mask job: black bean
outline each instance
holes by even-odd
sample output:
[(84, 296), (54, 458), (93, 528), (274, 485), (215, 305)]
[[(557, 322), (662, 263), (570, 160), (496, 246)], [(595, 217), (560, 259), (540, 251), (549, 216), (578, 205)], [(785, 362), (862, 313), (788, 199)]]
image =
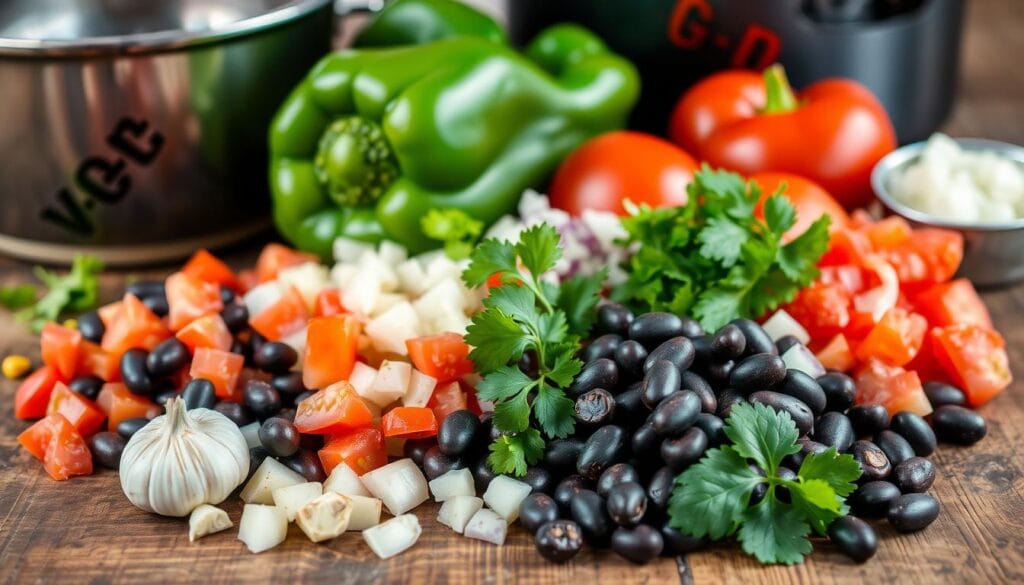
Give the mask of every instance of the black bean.
[(871, 441), (863, 440), (858, 440), (851, 446), (851, 453), (860, 466), (862, 471), (861, 481), (872, 481), (884, 479), (888, 477), (892, 469), (890, 462), (883, 451)]
[(683, 317), (682, 320), (682, 325), (680, 329), (680, 335), (690, 338), (696, 337), (705, 333), (703, 328), (695, 319)]
[(757, 391), (748, 396), (749, 402), (764, 404), (779, 412), (786, 412), (792, 419), (801, 435), (810, 433), (814, 425), (814, 415), (808, 406), (801, 401), (791, 396), (771, 391)]
[(152, 295), (141, 298), (142, 303), (154, 313), (157, 317), (166, 317), (169, 313), (169, 304), (165, 295)]
[(623, 456), (625, 449), (626, 434), (623, 428), (615, 425), (607, 425), (597, 429), (587, 440), (577, 460), (576, 468), (578, 473), (587, 479), (596, 480), (603, 471), (616, 462)]
[(827, 399), (824, 391), (815, 379), (800, 370), (788, 369), (782, 382), (775, 391), (794, 397), (805, 403), (817, 417), (826, 409)]
[(255, 446), (250, 449), (249, 454), (250, 452), (249, 458), (250, 464), (247, 478), (251, 478), (255, 472), (269, 455), (269, 453), (261, 446)]
[(79, 315), (77, 319), (78, 325), (78, 331), (82, 333), (83, 337), (87, 340), (97, 344), (101, 343), (105, 330), (105, 326), (96, 311), (90, 311)]
[(471, 471), (473, 474), (475, 486), (478, 493), (483, 493), (487, 488), (489, 484), (497, 475), (490, 467), (487, 463), (487, 457), (482, 457), (472, 466)]
[(287, 420), (275, 417), (271, 417), (265, 420), (260, 427), (258, 434), (261, 445), (272, 455), (276, 457), (287, 457), (293, 455), (299, 450), (300, 442), (300, 434), (293, 423)]
[(648, 420), (660, 436), (679, 437), (693, 425), (701, 411), (701, 402), (697, 395), (690, 391), (678, 391), (660, 401)]
[(203, 378), (197, 378), (188, 382), (182, 392), (181, 397), (184, 402), (186, 409), (190, 410), (198, 408), (203, 408), (212, 409), (216, 403), (215, 387), (210, 381)]
[(466, 454), (471, 450), (480, 435), (480, 421), (476, 414), (468, 410), (460, 410), (451, 413), (443, 419), (439, 427), (437, 437), (437, 443), (442, 453), (449, 456), (456, 457)]
[(566, 477), (556, 485), (553, 495), (554, 500), (564, 511), (568, 511), (572, 499), (580, 492), (584, 490), (590, 489), (591, 485), (586, 479), (579, 475), (574, 474)]
[(120, 370), (123, 382), (128, 389), (135, 394), (148, 395), (153, 392), (153, 383), (148, 373), (146, 366), (147, 353), (141, 349), (134, 348), (127, 351), (123, 354), (120, 363)]
[(133, 295), (139, 298), (156, 295), (165, 295), (166, 291), (164, 282), (159, 280), (145, 281), (141, 280), (125, 284), (125, 292)]
[(106, 431), (101, 431), (91, 436), (86, 440), (94, 461), (103, 467), (114, 470), (118, 470), (121, 456), (127, 440), (118, 433)]
[(634, 467), (627, 463), (618, 463), (611, 466), (602, 473), (597, 482), (596, 487), (597, 493), (602, 497), (607, 498), (609, 490), (613, 487), (619, 484), (629, 482), (640, 482), (640, 477)]
[(887, 515), (889, 523), (897, 530), (901, 532), (914, 532), (924, 529), (936, 519), (940, 511), (939, 502), (933, 497), (927, 494), (919, 493), (903, 494), (894, 501)]
[(127, 440), (131, 438), (136, 432), (148, 424), (149, 419), (142, 417), (125, 419), (119, 422), (116, 429), (119, 434)]
[(592, 427), (596, 427), (612, 423), (615, 415), (616, 400), (607, 390), (598, 388), (587, 392), (576, 399), (574, 405), (575, 418), (582, 424)]
[(245, 404), (254, 415), (261, 420), (265, 419), (277, 413), (282, 407), (280, 394), (268, 383), (264, 381), (256, 379), (252, 379), (247, 382), (243, 391), (243, 396)]
[(104, 383), (99, 377), (91, 375), (84, 375), (75, 378), (69, 382), (68, 386), (70, 390), (82, 396), (95, 401)]
[(910, 443), (914, 450), (916, 455), (927, 456), (936, 450), (937, 440), (935, 433), (925, 420), (918, 415), (907, 411), (902, 411), (893, 416), (889, 428), (900, 435)]
[(537, 466), (533, 466), (528, 468), (526, 473), (518, 479), (531, 487), (531, 493), (549, 493), (553, 490), (554, 478), (549, 470), (543, 467)]
[(979, 441), (987, 435), (987, 424), (984, 418), (977, 413), (960, 406), (952, 405), (944, 405), (936, 409), (932, 415), (932, 424), (937, 438), (943, 442), (961, 445), (971, 445)]
[(678, 472), (700, 459), (709, 446), (709, 439), (700, 428), (692, 427), (678, 438), (665, 439), (662, 443), (660, 450), (661, 456), (667, 466)]
[(616, 529), (612, 535), (611, 546), (612, 550), (626, 559), (638, 564), (644, 564), (658, 557), (662, 552), (664, 545), (662, 534), (657, 530), (645, 524), (631, 528), (621, 527)]
[(736, 324), (727, 324), (717, 331), (711, 339), (710, 348), (711, 355), (715, 360), (722, 361), (737, 359), (742, 355), (746, 347), (746, 339), (741, 329)]
[(570, 520), (556, 520), (543, 525), (536, 531), (535, 544), (539, 553), (547, 560), (559, 563), (568, 561), (578, 554), (583, 546), (583, 533), (581, 528), (577, 523)]
[(648, 351), (643, 345), (636, 341), (632, 340), (626, 340), (621, 343), (615, 351), (614, 358), (621, 376), (628, 379), (634, 378), (638, 376), (642, 373), (645, 361), (648, 356)]
[(604, 501), (595, 491), (584, 489), (578, 492), (571, 500), (569, 506), (571, 517), (582, 529), (585, 540), (593, 546), (601, 546), (606, 543), (612, 528), (606, 514)]
[[(784, 466), (779, 466), (776, 470), (776, 474), (780, 479), (790, 481), (797, 481), (797, 476), (796, 472), (789, 468)], [(781, 486), (777, 486), (775, 492), (776, 497), (781, 501), (785, 503), (791, 503), (791, 495), (788, 488)]]
[(629, 309), (622, 305), (617, 303), (608, 303), (599, 307), (597, 315), (597, 319), (595, 331), (603, 334), (610, 333), (619, 335), (625, 337), (628, 333), (631, 325), (634, 320), (634, 315)]
[(167, 377), (181, 369), (188, 364), (191, 356), (187, 347), (176, 338), (172, 337), (157, 345), (149, 354), (146, 359), (146, 367), (149, 374), (153, 379), (159, 379)]
[(236, 298), (236, 293), (231, 288), (221, 285), (219, 291), (222, 304), (227, 305), (234, 302)]
[(220, 314), (221, 318), (231, 333), (238, 333), (244, 330), (248, 327), (249, 316), (247, 308), (244, 304), (234, 303), (225, 306)]
[(305, 478), (307, 482), (323, 482), (327, 477), (316, 451), (303, 449), (291, 456), (280, 460), (283, 464)]
[(618, 369), (614, 361), (606, 358), (602, 358), (586, 364), (567, 390), (567, 394), (570, 398), (574, 399), (586, 392), (598, 388), (613, 390), (618, 385), (619, 377)]
[(643, 404), (650, 409), (656, 407), (659, 402), (680, 389), (681, 381), (680, 370), (671, 362), (663, 360), (654, 363), (643, 378), (641, 397)]
[(283, 408), (273, 415), (273, 416), (294, 422), (295, 417), (297, 412), (295, 408)]
[(935, 468), (931, 461), (922, 457), (912, 457), (895, 466), (892, 471), (890, 479), (903, 493), (922, 493), (927, 491), (935, 481)]
[(796, 442), (801, 446), (800, 450), (796, 453), (788, 455), (783, 459), (783, 465), (793, 469), (799, 469), (806, 457), (812, 453), (819, 454), (828, 450), (829, 446), (810, 439), (802, 438)]
[(873, 527), (863, 520), (854, 516), (845, 516), (834, 520), (828, 529), (829, 539), (836, 545), (838, 550), (859, 564), (865, 562), (873, 556), (877, 550), (878, 544), (877, 535)]
[(659, 469), (652, 475), (647, 485), (648, 507), (657, 510), (663, 511), (667, 508), (668, 501), (671, 495), (676, 475), (671, 468), (666, 466)]
[(937, 409), (942, 406), (950, 405), (957, 406), (965, 406), (967, 402), (965, 393), (958, 388), (949, 384), (934, 381), (925, 383), (923, 387), (925, 394), (933, 408)]
[(251, 343), (245, 340), (238, 339), (234, 339), (229, 350), (230, 352), (241, 356), (244, 358), (246, 366), (252, 366), (252, 348)]
[(690, 339), (694, 348), (695, 358), (695, 362), (702, 365), (712, 363), (711, 348), (712, 335), (700, 335)]
[(647, 422), (639, 427), (633, 434), (631, 441), (631, 448), (634, 455), (643, 455), (651, 453), (658, 449), (662, 439), (654, 428), (653, 424)]
[(829, 446), (835, 447), (837, 451), (844, 452), (848, 450), (856, 438), (852, 424), (847, 416), (839, 412), (831, 411), (823, 414), (815, 423), (812, 438), (817, 442)]
[(539, 374), (539, 361), (536, 352), (532, 350), (527, 350), (520, 358), (517, 363), (517, 366), (522, 373), (531, 378), (536, 378)]
[(732, 360), (724, 362), (713, 362), (707, 365), (706, 372), (709, 380), (719, 386), (727, 384), (732, 371), (735, 368), (736, 362)]
[(663, 556), (677, 556), (697, 551), (703, 548), (708, 544), (706, 538), (698, 538), (690, 536), (672, 527), (666, 522), (660, 528), (664, 543), (664, 547), (662, 553)]
[(892, 465), (896, 465), (910, 458), (915, 456), (915, 451), (909, 442), (900, 435), (890, 430), (884, 430), (874, 437), (874, 442), (886, 455)]
[(544, 455), (543, 464), (553, 471), (561, 472), (575, 469), (576, 462), (583, 448), (584, 443), (581, 439), (572, 437), (561, 439), (557, 439), (550, 442)]
[(282, 374), (288, 372), (296, 363), (298, 359), (298, 354), (295, 349), (285, 343), (277, 342), (265, 342), (258, 349), (254, 349), (253, 358), (254, 365), (258, 368), (272, 374)]
[[(166, 405), (171, 399), (179, 396), (179, 392), (173, 388), (167, 388), (169, 389), (162, 390), (156, 393), (153, 397), (153, 402), (160, 406), (165, 407)], [(169, 382), (167, 379), (165, 382)]]
[[(751, 496), (748, 504), (752, 506), (761, 502), (767, 493), (768, 484), (763, 482), (755, 485), (751, 493)], [(759, 468), (757, 471), (762, 472)]]
[(856, 395), (856, 385), (851, 377), (841, 373), (836, 372), (832, 372), (815, 379), (822, 388), (826, 396), (826, 410), (833, 411), (844, 412), (851, 407)]
[(724, 443), (727, 439), (724, 430), (724, 421), (716, 415), (707, 413), (700, 413), (694, 423), (694, 426), (701, 429), (704, 432), (708, 439), (710, 447), (716, 447)]
[(606, 498), (606, 510), (613, 521), (620, 526), (632, 526), (638, 524), (644, 516), (647, 506), (647, 496), (644, 488), (637, 481), (627, 481), (612, 486), (608, 491)]
[(886, 516), (892, 504), (901, 494), (900, 489), (888, 481), (870, 481), (859, 486), (849, 497), (848, 502), (854, 515), (865, 518), (882, 518)]
[(626, 390), (614, 395), (615, 409), (615, 414), (614, 423), (631, 428), (641, 421), (649, 411), (642, 401), (642, 383), (635, 383)]
[(791, 348), (798, 345), (802, 345), (801, 341), (794, 335), (786, 335), (775, 341), (778, 354), (783, 355)]
[(852, 425), (857, 437), (864, 437), (874, 435), (888, 428), (890, 424), (890, 416), (885, 406), (878, 404), (873, 404), (869, 405), (858, 405), (851, 408), (847, 411), (847, 415)]
[(785, 364), (776, 354), (760, 353), (746, 357), (735, 365), (729, 376), (729, 386), (745, 394), (772, 389), (783, 381), (786, 375), (787, 369)]
[(744, 335), (745, 341), (745, 348), (744, 355), (748, 356), (761, 353), (777, 354), (777, 349), (773, 341), (760, 325), (753, 321), (748, 319), (736, 319), (730, 322), (739, 328)]
[(728, 418), (733, 407), (738, 404), (748, 402), (744, 395), (733, 389), (727, 388), (718, 394), (717, 398), (718, 406), (715, 414), (724, 420)]
[[(306, 434), (300, 434), (300, 448), (318, 451), (324, 447), (326, 436), (322, 435)], [(294, 417), (283, 417), (278, 415), (271, 418), (280, 418), (290, 423), (294, 423)]]
[(432, 480), (450, 471), (466, 468), (467, 464), (463, 458), (446, 455), (440, 449), (440, 447), (433, 447), (424, 454), (423, 461), (423, 470), (428, 479)]
[(302, 372), (288, 372), (288, 373), (272, 377), (271, 384), (280, 394), (291, 396), (293, 400), (295, 396), (307, 391), (302, 381)]
[(681, 372), (687, 370), (694, 362), (696, 354), (695, 346), (691, 340), (686, 337), (678, 336), (669, 339), (660, 344), (646, 356), (643, 366), (643, 371), (647, 371), (658, 361), (662, 360), (670, 362), (678, 368)]
[(711, 385), (703, 378), (699, 375), (691, 371), (682, 371), (680, 388), (683, 390), (689, 390), (695, 392), (701, 400), (701, 411), (707, 413), (713, 414), (717, 409), (717, 399)]
[(403, 445), (403, 455), (411, 459), (417, 466), (422, 467), (425, 453), (434, 446), (437, 446), (437, 442), (433, 439), (409, 439)]
[(520, 505), (519, 520), (522, 524), (531, 534), (535, 534), (541, 526), (549, 522), (552, 522), (559, 519), (559, 511), (556, 502), (549, 496), (543, 493), (532, 493), (525, 498)]
[(236, 402), (224, 401), (216, 403), (213, 409), (221, 413), (238, 426), (243, 426), (254, 421), (251, 414), (245, 406)]
[(605, 334), (598, 337), (591, 342), (584, 351), (583, 356), (583, 362), (588, 363), (602, 358), (613, 359), (616, 350), (624, 339), (619, 334)]
[(653, 349), (665, 341), (674, 337), (682, 336), (684, 325), (682, 319), (677, 315), (666, 312), (649, 312), (635, 317), (629, 327), (628, 334), (629, 338), (639, 342), (649, 349)]

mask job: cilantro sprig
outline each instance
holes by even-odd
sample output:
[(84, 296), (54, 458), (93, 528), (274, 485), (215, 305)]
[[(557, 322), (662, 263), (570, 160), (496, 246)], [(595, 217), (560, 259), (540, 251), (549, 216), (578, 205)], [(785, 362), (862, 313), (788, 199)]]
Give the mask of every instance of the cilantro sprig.
[(38, 333), (46, 322), (55, 320), (63, 314), (85, 311), (93, 308), (98, 304), (99, 285), (98, 274), (103, 268), (102, 262), (94, 256), (86, 255), (75, 255), (69, 272), (64, 276), (37, 266), (34, 270), (35, 275), (48, 290), (37, 302), (38, 289), (35, 285), (23, 284), (0, 288), (0, 304), (11, 310), (20, 309), (16, 315), (19, 320), (27, 322), (32, 330)]
[[(500, 285), (490, 288), (482, 310), (473, 317), (465, 338), (473, 348), (468, 356), (483, 377), (477, 388), (479, 398), (495, 403), (493, 423), (502, 434), (490, 447), (489, 464), (495, 472), (520, 476), (544, 454), (545, 438), (566, 437), (574, 431), (573, 403), (564, 393), (582, 367), (582, 362), (575, 357), (580, 346), (578, 335), (587, 334), (605, 273), (570, 279), (559, 287), (542, 278), (561, 257), (559, 235), (550, 225), (541, 224), (523, 231), (517, 243), (492, 239), (481, 242), (472, 253), (471, 261), (461, 277), (469, 287), (484, 286), (495, 274), (499, 275)], [(516, 364), (527, 351), (536, 355), (537, 371), (535, 376), (526, 375)]]
[[(812, 531), (824, 535), (830, 523), (849, 512), (843, 500), (854, 490), (861, 471), (855, 459), (849, 454), (839, 455), (833, 447), (820, 454), (809, 454), (804, 460), (794, 480), (780, 478), (778, 471), (784, 457), (799, 451), (797, 428), (789, 415), (761, 404), (744, 403), (734, 407), (726, 423), (725, 432), (731, 443), (708, 451), (702, 460), (677, 477), (669, 507), (670, 525), (687, 534), (716, 540), (735, 535), (743, 550), (763, 563), (797, 564), (813, 549), (807, 535)], [(767, 491), (760, 502), (750, 506), (751, 493), (760, 484), (767, 484)], [(784, 488), (790, 493), (790, 502), (781, 501), (778, 491)], [(750, 462), (764, 470), (764, 476), (750, 466)]]
[(475, 243), (480, 237), (484, 227), (483, 222), (473, 218), (461, 210), (454, 208), (430, 209), (425, 216), (421, 218), (421, 229), (428, 238), (443, 242), (443, 248), (447, 256), (454, 260), (461, 260), (469, 257)]
[(628, 235), (626, 244), (640, 244), (639, 249), (626, 265), (628, 279), (614, 291), (613, 297), (644, 311), (666, 311), (694, 316), (707, 331), (714, 331), (736, 317), (757, 317), (793, 299), (799, 290), (818, 277), (817, 262), (827, 249), (829, 217), (824, 214), (799, 236), (783, 245), (782, 236), (796, 223), (796, 210), (780, 190), (764, 200), (762, 220), (754, 215), (762, 192), (755, 183), (746, 183), (737, 174), (711, 170), (705, 165), (688, 188), (688, 204), (678, 207), (654, 209), (644, 206), (632, 209), (632, 215), (622, 220)]

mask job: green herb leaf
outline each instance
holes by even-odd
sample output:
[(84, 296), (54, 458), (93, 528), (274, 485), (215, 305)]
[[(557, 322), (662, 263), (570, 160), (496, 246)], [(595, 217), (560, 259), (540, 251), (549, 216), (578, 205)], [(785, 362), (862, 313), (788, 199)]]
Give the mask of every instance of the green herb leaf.
[(38, 291), (36, 285), (26, 284), (21, 284), (3, 287), (0, 287), (0, 304), (9, 310), (15, 310), (23, 308), (32, 304), (35, 302)]
[(500, 286), (492, 289), (487, 297), (483, 299), (483, 305), (488, 308), (498, 309), (515, 320), (525, 323), (535, 323), (539, 316), (534, 295), (529, 288), (517, 286)]
[(745, 552), (756, 557), (761, 563), (776, 563), (793, 564), (802, 562), (804, 555), (812, 551), (812, 546), (807, 536), (811, 530), (799, 512), (794, 507), (781, 502), (774, 497), (766, 497), (762, 502), (746, 511), (737, 537)]
[(475, 388), (479, 399), (492, 402), (498, 402), (510, 399), (520, 393), (522, 389), (534, 383), (534, 381), (516, 366), (504, 366), (485, 375)]
[(542, 456), (545, 443), (537, 430), (531, 428), (517, 434), (501, 436), (490, 445), (490, 454), (487, 460), (491, 469), (497, 473), (521, 476), (525, 474), (528, 466), (536, 464)]
[(740, 256), (741, 247), (747, 240), (749, 236), (748, 231), (729, 219), (716, 217), (709, 219), (705, 227), (698, 235), (698, 240), (702, 245), (699, 249), (700, 253), (706, 257), (720, 261), (723, 266), (730, 267), (736, 263)]
[(493, 423), (504, 431), (518, 433), (527, 429), (529, 425), (531, 408), (528, 399), (528, 388), (520, 388), (514, 397), (495, 403)]
[(734, 444), (736, 451), (743, 457), (754, 460), (759, 466), (771, 475), (775, 474), (783, 458), (800, 450), (796, 442), (799, 433), (789, 414), (783, 411), (777, 411), (763, 404), (741, 403), (733, 408), (725, 426), (725, 433)]
[(764, 207), (764, 212), (765, 220), (770, 230), (776, 234), (782, 234), (790, 229), (796, 223), (796, 210), (790, 201), (781, 195), (782, 191), (780, 188), (780, 193), (774, 194), (766, 199)]
[(600, 298), (600, 294), (607, 277), (607, 269), (602, 269), (590, 275), (577, 275), (562, 282), (556, 305), (566, 314), (570, 333), (582, 337), (587, 336), (596, 318), (596, 306)]
[(525, 268), (536, 277), (552, 269), (561, 257), (560, 239), (557, 230), (548, 224), (539, 224), (529, 228), (521, 233), (519, 242), (515, 245), (515, 250)]
[(480, 243), (471, 255), (471, 264), (463, 271), (462, 278), (465, 284), (470, 287), (478, 287), (484, 285), (493, 274), (500, 273), (510, 273), (514, 274), (518, 272), (515, 249), (511, 243), (495, 239), (487, 239)]
[(37, 266), (34, 272), (35, 276), (46, 285), (48, 289), (45, 295), (34, 305), (24, 309), (17, 314), (18, 319), (30, 322), (30, 328), (38, 333), (46, 322), (57, 320), (64, 312), (80, 312), (94, 308), (98, 304), (99, 286), (98, 274), (103, 270), (103, 264), (95, 257), (87, 255), (75, 255), (69, 273), (63, 276)]
[(540, 425), (548, 436), (561, 438), (569, 435), (574, 430), (574, 402), (566, 397), (564, 392), (560, 389), (544, 383), (539, 388), (533, 403), (533, 411)]
[(788, 278), (798, 283), (802, 283), (808, 279), (812, 280), (818, 276), (817, 262), (827, 249), (829, 240), (828, 232), (831, 221), (829, 215), (823, 215), (805, 231), (782, 248), (779, 254), (779, 266)]
[(459, 260), (469, 257), (473, 249), (473, 245), (482, 233), (484, 226), (482, 222), (471, 217), (463, 211), (455, 208), (445, 208), (443, 209), (431, 209), (421, 220), (421, 228), (424, 234), (429, 238), (443, 242), (446, 255), (455, 260)]
[(732, 533), (740, 521), (755, 486), (764, 481), (747, 463), (743, 456), (729, 446), (708, 451), (703, 459), (691, 466), (676, 479), (675, 487), (669, 503), (669, 514), (672, 526), (694, 537), (709, 537), (716, 540)]
[(473, 348), (468, 356), (479, 372), (491, 372), (504, 366), (514, 359), (519, 359), (527, 347), (529, 339), (524, 336), (523, 327), (510, 316), (500, 310), (492, 309), (478, 313), (467, 328), (465, 339)]
[(555, 359), (554, 364), (546, 374), (547, 378), (556, 384), (561, 387), (568, 387), (579, 373), (582, 370), (583, 364), (580, 360), (575, 358), (572, 353), (564, 351), (558, 354)]
[(846, 497), (856, 489), (856, 481), (860, 476), (862, 471), (859, 465), (852, 455), (846, 454), (839, 454), (833, 446), (821, 453), (810, 453), (804, 459), (798, 472), (798, 476), (804, 480), (824, 480), (839, 497)]
[(790, 481), (785, 483), (790, 492), (792, 504), (817, 533), (824, 535), (830, 523), (845, 514), (843, 501), (826, 481), (818, 479), (812, 479), (804, 481), (794, 482)]

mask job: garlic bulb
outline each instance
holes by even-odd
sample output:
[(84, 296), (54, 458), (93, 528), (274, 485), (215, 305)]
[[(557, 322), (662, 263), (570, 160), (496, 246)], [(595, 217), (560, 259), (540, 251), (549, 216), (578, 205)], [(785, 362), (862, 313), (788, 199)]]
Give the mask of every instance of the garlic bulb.
[(183, 401), (175, 398), (167, 402), (165, 414), (154, 419), (134, 434), (124, 449), (120, 464), (120, 477), (122, 489), (129, 500), (140, 509), (166, 516), (186, 516), (200, 504), (219, 504), (245, 479), (249, 468), (249, 451), (244, 437), (236, 425), (221, 413), (207, 409), (187, 410)]

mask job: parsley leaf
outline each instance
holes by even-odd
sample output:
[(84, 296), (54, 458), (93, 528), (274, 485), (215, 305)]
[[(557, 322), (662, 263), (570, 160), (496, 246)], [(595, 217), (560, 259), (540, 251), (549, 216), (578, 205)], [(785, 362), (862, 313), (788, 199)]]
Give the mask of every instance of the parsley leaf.
[(99, 291), (98, 273), (104, 268), (102, 262), (92, 255), (75, 255), (69, 274), (61, 275), (37, 266), (34, 271), (35, 275), (48, 289), (44, 296), (32, 305), (19, 311), (17, 319), (28, 322), (32, 330), (38, 333), (46, 322), (57, 320), (63, 313), (87, 311), (98, 305)]
[(711, 218), (706, 226), (699, 234), (697, 239), (702, 245), (699, 250), (705, 257), (721, 261), (723, 266), (730, 267), (739, 260), (741, 248), (749, 236), (747, 231), (729, 219), (723, 218)]
[(695, 537), (707, 536), (716, 541), (731, 533), (739, 522), (753, 489), (763, 480), (734, 448), (726, 447), (710, 450), (702, 460), (691, 466), (681, 475), (677, 477), (669, 508), (672, 525)]
[(547, 224), (539, 224), (529, 228), (521, 233), (519, 242), (515, 245), (515, 250), (525, 269), (536, 277), (552, 269), (561, 257), (560, 239), (556, 230)]
[(554, 437), (563, 438), (569, 435), (574, 429), (574, 402), (565, 396), (564, 392), (559, 389), (547, 384), (541, 384), (532, 405), (533, 411), (539, 424), (545, 429), (545, 433)]
[(802, 562), (804, 556), (812, 551), (812, 546), (807, 537), (810, 529), (797, 509), (779, 501), (774, 497), (766, 496), (764, 500), (744, 513), (743, 523), (737, 535), (744, 551), (753, 556), (763, 563), (776, 563), (793, 564)]
[(481, 235), (484, 227), (484, 223), (471, 217), (462, 210), (453, 208), (431, 209), (421, 220), (421, 228), (424, 234), (429, 238), (443, 242), (446, 255), (455, 260), (461, 260), (469, 257), (473, 249), (473, 245)]
[(774, 474), (784, 457), (799, 451), (799, 447), (796, 443), (798, 432), (789, 414), (783, 411), (776, 411), (763, 404), (744, 404), (742, 408), (733, 409), (724, 432), (733, 443), (735, 449), (742, 457), (751, 459), (770, 474)]
[(528, 345), (529, 340), (525, 338), (522, 326), (512, 317), (498, 309), (488, 309), (477, 314), (467, 328), (465, 339), (467, 343), (473, 347), (469, 355), (470, 360), (477, 366), (478, 371), (490, 372), (505, 366), (509, 361), (520, 358)]
[(493, 442), (489, 448), (491, 452), (487, 460), (489, 465), (496, 473), (520, 476), (525, 474), (528, 466), (537, 463), (543, 455), (544, 441), (536, 429), (529, 428), (522, 432), (512, 435), (503, 435)]
[(492, 402), (497, 402), (512, 398), (523, 388), (531, 384), (534, 381), (516, 366), (505, 366), (486, 374), (475, 388), (479, 399)]
[(608, 274), (607, 269), (602, 269), (590, 275), (576, 275), (564, 281), (561, 285), (557, 305), (566, 315), (570, 332), (581, 337), (588, 335), (596, 317), (595, 309)]
[(462, 274), (463, 281), (470, 287), (478, 287), (484, 285), (493, 274), (500, 273), (516, 273), (518, 269), (516, 261), (516, 253), (510, 242), (494, 239), (488, 239), (480, 243), (472, 253), (472, 261)]
[(860, 466), (852, 456), (839, 454), (833, 446), (821, 453), (810, 453), (804, 459), (798, 472), (799, 477), (809, 480), (814, 479), (825, 481), (835, 492), (839, 497), (846, 497), (856, 489), (855, 482), (861, 474)]

